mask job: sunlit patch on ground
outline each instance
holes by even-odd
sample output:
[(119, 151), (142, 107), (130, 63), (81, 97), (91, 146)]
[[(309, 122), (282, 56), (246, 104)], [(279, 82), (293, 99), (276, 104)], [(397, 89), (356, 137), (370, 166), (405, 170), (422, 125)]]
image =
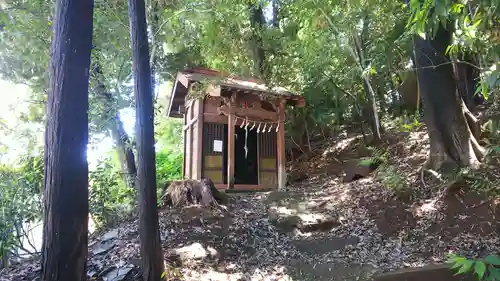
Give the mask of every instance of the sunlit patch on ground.
[(299, 279), (293, 279), (290, 275), (286, 274), (286, 269), (282, 266), (277, 266), (267, 269), (256, 269), (251, 272), (244, 273), (240, 272), (231, 273), (221, 272), (212, 269), (204, 270), (193, 270), (187, 269), (182, 271), (184, 280), (189, 281), (227, 281), (225, 280), (234, 281), (244, 280), (247, 281), (270, 281), (274, 280), (279, 281), (293, 281)]

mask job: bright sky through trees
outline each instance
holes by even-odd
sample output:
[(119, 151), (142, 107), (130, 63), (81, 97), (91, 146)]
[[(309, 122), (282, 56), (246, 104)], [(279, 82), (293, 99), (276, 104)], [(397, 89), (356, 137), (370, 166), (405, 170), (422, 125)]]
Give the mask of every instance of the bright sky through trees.
[[(12, 163), (19, 157), (25, 154), (28, 146), (26, 139), (16, 137), (16, 133), (10, 133), (11, 129), (21, 130), (25, 130), (34, 134), (39, 138), (39, 143), (43, 142), (43, 124), (20, 122), (19, 117), (19, 113), (28, 113), (28, 106), (30, 102), (30, 91), (28, 85), (16, 84), (0, 79), (0, 163)], [(89, 143), (87, 152), (89, 164), (91, 171), (97, 164), (97, 160), (111, 150), (113, 143), (108, 135), (94, 135)], [(125, 129), (130, 136), (134, 136), (135, 116), (134, 108), (130, 107), (120, 110), (121, 119), (124, 123)], [(171, 82), (161, 84), (158, 90), (162, 99), (166, 97), (171, 93)], [(7, 151), (2, 151), (4, 146)]]
[[(30, 100), (30, 91), (28, 86), (19, 84), (15, 84), (4, 80), (0, 80), (0, 145), (5, 147), (7, 151), (3, 151), (0, 147), (0, 163), (10, 163), (15, 162), (17, 158), (26, 153), (27, 141), (23, 138), (19, 138), (17, 133), (12, 130), (18, 131), (25, 130), (35, 135), (41, 142), (43, 139), (43, 124), (20, 122), (19, 117), (20, 113), (27, 113)], [(100, 141), (96, 143), (89, 143), (87, 155), (88, 155), (89, 167), (91, 170), (96, 165), (99, 157), (106, 154), (112, 147), (112, 140), (107, 136), (92, 136)], [(124, 108), (120, 113), (125, 126), (125, 130), (132, 135), (134, 131), (135, 116), (133, 108)]]

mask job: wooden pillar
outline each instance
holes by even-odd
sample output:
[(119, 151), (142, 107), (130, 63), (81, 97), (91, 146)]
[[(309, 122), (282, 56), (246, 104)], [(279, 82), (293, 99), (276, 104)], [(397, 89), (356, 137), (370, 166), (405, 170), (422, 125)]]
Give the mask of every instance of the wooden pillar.
[(182, 175), (182, 179), (185, 179), (186, 177), (186, 144), (188, 140), (185, 138), (187, 138), (187, 134), (185, 128), (184, 130), (184, 126), (186, 126), (188, 121), (188, 115), (186, 111), (187, 110), (184, 110), (183, 119), (184, 117), (183, 132), (183, 156)]
[(231, 190), (234, 186), (234, 169), (235, 159), (234, 155), (235, 149), (235, 123), (236, 119), (234, 117), (232, 112), (233, 110), (232, 106), (233, 104), (231, 102), (231, 108), (230, 112), (228, 116), (228, 144), (227, 146), (228, 150), (227, 155), (228, 159), (227, 164), (228, 162), (227, 179), (227, 188)]
[(189, 155), (187, 164), (188, 166), (188, 179), (193, 179), (193, 172), (194, 174), (193, 167), (193, 156), (196, 151), (194, 147), (193, 140), (193, 136), (194, 132), (193, 127), (193, 120), (194, 116), (193, 111), (194, 110), (193, 106), (193, 102), (191, 102), (188, 108), (188, 114), (189, 112), (188, 121), (189, 119), (188, 127), (187, 129), (189, 133), (188, 133), (189, 151)]
[(285, 145), (285, 132), (284, 128), (285, 114), (285, 101), (281, 100), (279, 107), (279, 128), (277, 134), (277, 155), (278, 177), (278, 190), (284, 190), (286, 183), (286, 175), (285, 168), (286, 164)]
[(202, 175), (203, 155), (203, 151), (202, 147), (203, 141), (203, 127), (204, 123), (203, 118), (204, 103), (204, 99), (202, 98), (203, 99), (199, 99), (196, 101), (197, 111), (197, 118), (195, 130), (196, 132), (195, 133), (197, 136), (195, 145), (196, 149), (195, 148), (196, 154), (196, 160), (195, 167), (196, 171), (195, 176), (197, 180), (201, 180)]

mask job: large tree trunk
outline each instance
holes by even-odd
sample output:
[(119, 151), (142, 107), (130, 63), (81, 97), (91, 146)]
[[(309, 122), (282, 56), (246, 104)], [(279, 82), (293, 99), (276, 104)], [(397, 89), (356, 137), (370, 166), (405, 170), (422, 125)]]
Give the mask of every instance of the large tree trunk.
[(88, 141), (88, 94), (90, 57), (92, 45), (93, 15), (93, 0), (81, 1), (57, 0), (56, 5), (52, 44), (52, 54), (50, 68), (50, 84), (47, 108), (47, 123), (45, 137), (44, 219), (42, 270), (42, 281), (81, 281), (86, 280), (85, 268), (88, 251), (88, 168), (86, 153)]
[(445, 53), (446, 48), (450, 45), (452, 32), (440, 26), (434, 39), (424, 39), (416, 35), (414, 39), (415, 56), (420, 92), (422, 96), (423, 109), (431, 144), (430, 154), (426, 166), (433, 169), (440, 169), (445, 162), (451, 162), (461, 167), (476, 166), (485, 153), (472, 134), (467, 122), (462, 101), (458, 94), (453, 71), (453, 67)]
[(128, 0), (129, 6), (128, 10), (130, 22), (132, 52), (134, 79), (134, 90), (136, 102), (136, 122), (135, 126), (138, 162), (137, 179), (139, 210), (139, 228), (142, 271), (144, 281), (157, 281), (162, 279), (163, 267), (163, 260), (158, 221), (156, 185), (154, 134), (154, 120), (151, 71), (150, 67), (145, 5), (144, 0)]

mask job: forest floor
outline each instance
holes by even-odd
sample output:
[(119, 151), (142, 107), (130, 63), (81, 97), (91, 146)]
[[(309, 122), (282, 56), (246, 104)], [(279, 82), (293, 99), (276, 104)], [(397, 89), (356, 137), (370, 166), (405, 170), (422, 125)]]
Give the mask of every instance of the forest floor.
[[(160, 210), (161, 236), (169, 280), (369, 280), (374, 274), (400, 268), (418, 267), (443, 262), (449, 252), (474, 257), (500, 252), (500, 223), (497, 217), (500, 213), (496, 206), (498, 200), (459, 188), (456, 192), (443, 192), (446, 185), (427, 178), (422, 179), (419, 170), (428, 152), (428, 142), (425, 130), (421, 129), (410, 133), (388, 133), (384, 141), (389, 161), (404, 178), (407, 188), (395, 190), (384, 186), (377, 170), (356, 181), (342, 182), (352, 166), (372, 153), (362, 145), (362, 137), (345, 135), (329, 142), (323, 152), (292, 166), (294, 172), (300, 174), (301, 181), (291, 185), (287, 191), (260, 193), (231, 194), (227, 211), (201, 209), (197, 207)], [(88, 270), (89, 280), (119, 281), (124, 280), (139, 280), (139, 252), (137, 220), (133, 218), (90, 240)], [(35, 259), (0, 274), (0, 280), (33, 280), (41, 268)]]

